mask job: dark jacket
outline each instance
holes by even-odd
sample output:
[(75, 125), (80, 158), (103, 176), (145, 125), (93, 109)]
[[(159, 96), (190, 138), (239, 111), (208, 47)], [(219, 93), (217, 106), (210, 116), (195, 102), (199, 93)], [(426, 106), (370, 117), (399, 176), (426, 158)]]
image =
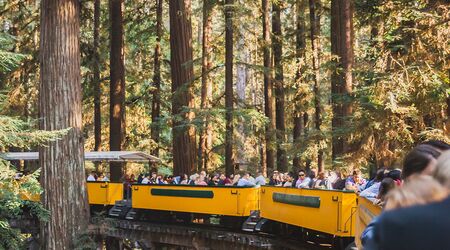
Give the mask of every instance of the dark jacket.
[(450, 249), (450, 196), (443, 201), (424, 205), (399, 209), (383, 213), (375, 224), (374, 231), (374, 242), (368, 242), (364, 249), (379, 249), (388, 250), (392, 249), (399, 250), (405, 249), (412, 250), (420, 250), (424, 249), (433, 250)]

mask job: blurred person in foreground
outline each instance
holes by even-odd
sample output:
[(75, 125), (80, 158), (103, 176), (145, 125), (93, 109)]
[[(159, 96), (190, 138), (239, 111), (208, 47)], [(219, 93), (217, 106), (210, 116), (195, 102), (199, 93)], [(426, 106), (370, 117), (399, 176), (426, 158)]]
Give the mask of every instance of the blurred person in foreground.
[(411, 175), (407, 180), (401, 191), (392, 191), (394, 193), (387, 195), (392, 197), (392, 202), (388, 200), (386, 207), (391, 210), (385, 212), (373, 222), (373, 231), (364, 231), (371, 237), (362, 236), (362, 240), (364, 249), (383, 249), (387, 250), (394, 249), (399, 250), (406, 249), (410, 250), (435, 249), (450, 249), (450, 242), (448, 238), (450, 234), (450, 198), (449, 194), (450, 190), (450, 151), (446, 151), (438, 158), (433, 177), (440, 183), (438, 184), (427, 177), (418, 177)]

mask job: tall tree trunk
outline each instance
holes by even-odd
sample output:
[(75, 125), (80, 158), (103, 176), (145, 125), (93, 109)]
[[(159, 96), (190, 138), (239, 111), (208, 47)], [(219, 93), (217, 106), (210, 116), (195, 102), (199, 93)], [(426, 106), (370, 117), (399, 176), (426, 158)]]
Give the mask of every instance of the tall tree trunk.
[[(295, 82), (300, 86), (301, 82), (304, 77), (305, 67), (304, 69), (306, 57), (305, 55), (306, 51), (305, 20), (305, 16), (306, 0), (297, 0), (296, 3), (296, 44), (297, 68)], [(303, 93), (297, 93), (294, 115), (293, 114), (294, 123), (293, 136), (294, 144), (297, 148), (301, 141), (301, 137), (304, 132), (304, 128), (303, 113), (306, 112), (301, 109), (305, 109), (305, 105), (303, 105), (302, 100)], [(293, 167), (297, 170), (301, 168), (300, 163), (300, 158), (297, 154), (293, 160)], [(301, 89), (299, 86), (299, 92)]]
[[(212, 89), (212, 82), (208, 72), (212, 69), (212, 48), (211, 44), (212, 38), (212, 17), (214, 9), (215, 4), (213, 0), (203, 0), (203, 11), (202, 54), (202, 77), (201, 100), (201, 109), (207, 109), (211, 107)], [(199, 160), (201, 168), (208, 169), (210, 166), (209, 154), (212, 147), (212, 127), (207, 118), (203, 119), (204, 127), (200, 134)]]
[(93, 74), (94, 96), (94, 135), (95, 139), (94, 146), (94, 151), (101, 151), (101, 98), (100, 100), (101, 94), (100, 70), (99, 47), (99, 40), (100, 18), (100, 0), (94, 0), (94, 29), (93, 40), (94, 38), (93, 45)]
[(353, 6), (352, 1), (334, 0), (331, 3), (331, 50), (333, 55), (337, 58), (334, 63), (334, 69), (331, 78), (332, 100), (333, 114), (332, 125), (333, 139), (332, 156), (333, 160), (341, 158), (348, 152), (348, 143), (342, 130), (347, 128), (349, 123), (345, 122), (352, 113), (352, 107), (350, 97), (352, 90), (352, 70), (354, 58), (353, 49)]
[(264, 104), (265, 114), (269, 121), (266, 127), (265, 139), (266, 141), (266, 172), (275, 170), (275, 154), (274, 150), (275, 136), (275, 100), (273, 94), (272, 67), (271, 67), (270, 42), (270, 7), (267, 0), (262, 0), (262, 15), (263, 37), (264, 44), (263, 45), (263, 53), (264, 75)]
[[(320, 87), (320, 42), (319, 38), (320, 34), (320, 10), (321, 4), (320, 0), (309, 0), (310, 20), (310, 35), (312, 51), (312, 64), (314, 73), (313, 75), (314, 85), (313, 90), (315, 97), (314, 101), (315, 111), (315, 129), (319, 132), (321, 129), (322, 118), (321, 117), (321, 110), (322, 110), (320, 98), (321, 98)], [(318, 149), (318, 168), (319, 172), (324, 171), (324, 153), (322, 149)], [(319, 140), (317, 143), (321, 142)]]
[(285, 100), (284, 87), (284, 80), (282, 58), (282, 39), (281, 16), (281, 11), (280, 7), (279, 2), (274, 1), (272, 7), (273, 14), (272, 15), (272, 29), (273, 37), (272, 42), (274, 63), (275, 75), (275, 89), (276, 111), (277, 156), (277, 169), (286, 173), (287, 169), (287, 164), (286, 151), (282, 147), (282, 145), (285, 141), (285, 115), (284, 104)]
[(152, 122), (151, 133), (151, 137), (153, 141), (157, 144), (155, 149), (151, 153), (159, 158), (160, 127), (159, 122), (160, 114), (161, 100), (160, 96), (161, 84), (161, 48), (162, 22), (163, 0), (156, 0), (156, 43), (154, 51), (154, 74), (153, 78), (154, 86), (152, 105), (151, 116)]
[[(109, 0), (110, 24), (111, 22), (110, 33), (110, 135), (109, 142), (111, 151), (118, 151), (122, 150), (125, 134), (125, 72), (124, 65), (123, 42), (123, 29), (122, 0)], [(110, 163), (110, 169), (111, 181), (119, 181), (122, 175), (122, 164), (118, 163)]]
[(49, 221), (41, 224), (42, 245), (44, 249), (73, 249), (76, 237), (82, 232), (86, 232), (89, 219), (89, 209), (87, 199), (84, 166), (84, 157), (82, 125), (82, 98), (80, 64), (79, 30), (79, 2), (75, 0), (42, 0), (41, 5), (40, 38), (40, 89), (39, 94), (40, 126), (41, 130), (57, 130), (70, 128), (67, 134), (59, 140), (49, 143), (47, 147), (39, 147), (39, 163), (42, 170), (41, 175), (41, 181), (44, 189), (43, 198), (44, 207), (50, 211)]
[(193, 61), (192, 40), (191, 11), (191, 0), (186, 0), (182, 1), (178, 0), (169, 0), (170, 30), (171, 64), (172, 92), (172, 103), (173, 127), (172, 131), (173, 137), (173, 163), (175, 175), (188, 174), (195, 170), (196, 162), (196, 156), (195, 128), (192, 126), (187, 126), (180, 121), (177, 117), (182, 117), (184, 121), (189, 121), (193, 119), (195, 115), (190, 111), (186, 112), (182, 111), (185, 107), (190, 108), (194, 108), (194, 99), (192, 91), (193, 70), (192, 59)]
[(233, 22), (232, 20), (233, 16), (234, 0), (225, 0), (225, 20), (226, 24), (225, 43), (225, 97), (226, 119), (225, 158), (225, 162), (226, 174), (228, 175), (234, 172), (233, 153), (233, 115), (232, 117), (233, 109), (233, 43)]

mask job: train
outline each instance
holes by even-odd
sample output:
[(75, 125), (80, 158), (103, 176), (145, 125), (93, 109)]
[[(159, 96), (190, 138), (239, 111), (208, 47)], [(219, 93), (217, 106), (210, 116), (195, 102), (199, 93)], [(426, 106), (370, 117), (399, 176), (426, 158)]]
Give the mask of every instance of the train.
[[(373, 218), (381, 213), (381, 208), (370, 201), (350, 191), (314, 189), (300, 189), (288, 187), (268, 186), (249, 187), (221, 186), (166, 185), (136, 184), (131, 185), (130, 198), (124, 200), (124, 194), (127, 190), (122, 183), (102, 182), (87, 182), (88, 197), (92, 212), (106, 211), (108, 216), (128, 220), (179, 223), (191, 223), (206, 224), (254, 233), (262, 233), (285, 237), (337, 249), (344, 249), (353, 243), (361, 250), (360, 235)], [(40, 200), (36, 196), (31, 200)]]
[[(358, 249), (362, 249), (360, 238), (363, 231), (373, 218), (381, 214), (381, 208), (370, 201), (350, 191), (314, 189), (300, 189), (288, 187), (268, 186), (247, 187), (225, 186), (160, 185), (144, 184), (133, 184), (129, 187), (122, 183), (106, 182), (87, 182), (88, 198), (92, 214), (100, 212), (104, 213), (108, 216), (126, 220), (147, 221), (167, 223), (190, 223), (203, 224), (259, 234), (267, 234), (342, 250), (354, 243)], [(154, 157), (141, 152), (118, 152), (88, 152), (84, 155), (86, 160), (96, 161), (100, 160), (105, 161), (155, 161)], [(10, 153), (1, 157), (7, 160), (38, 160), (37, 152), (26, 153)], [(36, 195), (21, 194), (23, 199), (39, 201), (40, 197)]]

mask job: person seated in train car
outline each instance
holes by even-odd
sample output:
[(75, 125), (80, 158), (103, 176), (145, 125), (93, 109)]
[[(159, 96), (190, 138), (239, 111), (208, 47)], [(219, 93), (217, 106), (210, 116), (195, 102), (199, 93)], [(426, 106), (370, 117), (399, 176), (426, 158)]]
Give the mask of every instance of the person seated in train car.
[(275, 186), (277, 185), (279, 181), (278, 180), (278, 175), (279, 175), (278, 171), (274, 170), (276, 171), (273, 171), (272, 175), (269, 179), (269, 185)]
[(241, 177), (241, 175), (237, 174), (236, 174), (232, 180), (231, 184), (229, 185), (233, 186), (237, 186), (237, 184), (239, 180)]
[[(450, 249), (450, 242), (448, 239), (448, 233), (450, 230), (450, 218), (449, 214), (450, 208), (450, 151), (442, 153), (437, 162), (434, 177), (446, 190), (442, 190), (436, 183), (431, 182), (429, 176), (417, 174), (409, 176), (404, 185), (400, 188), (388, 196), (388, 201), (386, 205), (386, 212), (384, 212), (366, 228), (361, 238), (364, 249), (431, 249)], [(423, 205), (415, 205), (419, 203)]]
[(321, 189), (332, 189), (331, 183), (328, 181), (328, 177), (325, 172), (319, 172), (318, 176), (314, 184), (314, 188)]
[(334, 183), (332, 183), (332, 185), (333, 189), (340, 190), (344, 190), (345, 188), (345, 184), (347, 177), (347, 170), (345, 169), (339, 169), (341, 170), (337, 170), (336, 173), (337, 177)]
[(206, 186), (208, 185), (204, 178), (206, 178), (202, 175), (196, 175), (195, 184), (195, 185), (202, 186)]
[(248, 172), (243, 174), (242, 178), (239, 179), (237, 183), (237, 186), (244, 187), (251, 187), (255, 186), (255, 185), (254, 181), (253, 183), (250, 177), (250, 174)]
[(166, 175), (165, 177), (164, 184), (174, 184), (173, 181), (174, 183), (174, 179), (173, 175)]
[(255, 184), (261, 186), (266, 185), (266, 178), (264, 176), (262, 171), (260, 170), (258, 170), (257, 173), (255, 180)]
[(95, 181), (100, 181), (98, 182), (103, 181), (104, 177), (104, 176), (101, 172), (98, 176), (97, 180)]
[(309, 188), (310, 181), (311, 181), (310, 177), (308, 177), (306, 176), (306, 172), (304, 170), (300, 170), (298, 174), (298, 178), (296, 182), (296, 188)]
[(285, 178), (283, 173), (278, 173), (277, 178), (277, 182), (275, 183), (278, 183), (274, 186), (283, 186), (284, 181), (284, 177)]
[(144, 176), (144, 177), (141, 182), (140, 184), (150, 184), (150, 174), (146, 173)]
[(286, 180), (283, 185), (283, 187), (292, 187), (294, 179), (294, 174), (292, 172), (288, 172), (290, 173), (285, 174), (285, 178)]
[(180, 178), (178, 182), (180, 185), (187, 185), (189, 182), (189, 178), (187, 174), (182, 174), (181, 173)]
[(363, 197), (367, 198), (372, 201), (375, 201), (378, 195), (381, 183), (385, 175), (385, 170), (384, 168), (378, 170), (374, 178), (367, 183), (365, 188), (362, 192), (361, 190), (360, 196)]
[(150, 181), (149, 184), (157, 184), (157, 179), (156, 181), (157, 177), (157, 173), (156, 172), (152, 172), (151, 175)]
[(108, 182), (110, 181), (109, 177), (109, 173), (105, 173), (104, 175), (103, 173), (103, 181)]
[(426, 174), (431, 175), (436, 168), (436, 159), (440, 156), (441, 152), (432, 146), (425, 144), (420, 144), (414, 148), (408, 153), (404, 159), (403, 164), (403, 173), (402, 178), (405, 179), (409, 176), (416, 173)]
[(361, 173), (359, 169), (357, 169), (353, 171), (352, 175), (347, 178), (345, 184), (345, 190), (357, 192), (357, 193), (361, 191), (361, 189), (365, 184), (366, 183), (365, 179), (361, 177)]
[(139, 184), (141, 184), (144, 177), (144, 175), (145, 174), (141, 173), (138, 175), (137, 182)]
[(217, 186), (219, 181), (219, 175), (217, 174), (213, 174), (215, 175), (212, 175), (207, 184), (209, 185), (207, 186)]
[(93, 171), (88, 175), (87, 180), (88, 182), (92, 181), (96, 181), (96, 173), (97, 172)]

